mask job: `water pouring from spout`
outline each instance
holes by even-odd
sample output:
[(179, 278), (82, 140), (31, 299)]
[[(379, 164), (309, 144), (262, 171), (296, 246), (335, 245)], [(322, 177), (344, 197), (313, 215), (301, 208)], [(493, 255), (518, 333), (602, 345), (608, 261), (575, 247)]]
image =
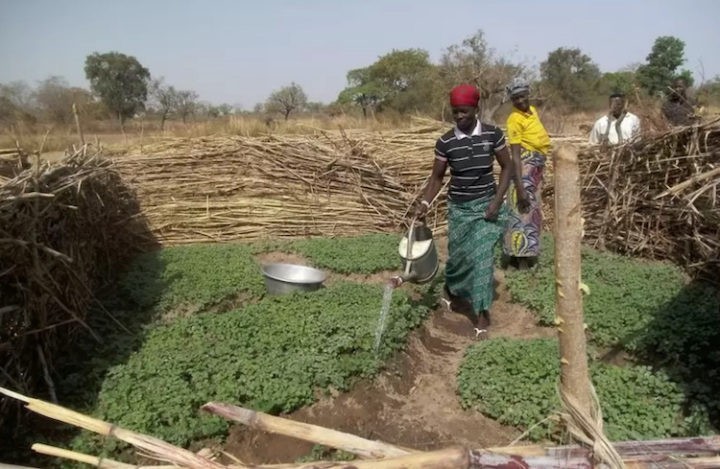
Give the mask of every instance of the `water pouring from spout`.
[(375, 353), (378, 353), (386, 327), (387, 320), (391, 303), (393, 290), (407, 282), (416, 283), (424, 283), (430, 281), (436, 275), (439, 265), (437, 251), (433, 241), (431, 230), (422, 222), (418, 223), (414, 218), (410, 225), (408, 233), (401, 241), (398, 248), (399, 255), (403, 260), (403, 272), (390, 278), (385, 286), (379, 320), (376, 330), (374, 347)]

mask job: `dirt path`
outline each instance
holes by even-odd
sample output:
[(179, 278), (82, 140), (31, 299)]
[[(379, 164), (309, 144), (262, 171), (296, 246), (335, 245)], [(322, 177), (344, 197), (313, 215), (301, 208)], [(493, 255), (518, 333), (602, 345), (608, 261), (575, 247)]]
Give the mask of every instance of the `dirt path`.
[[(387, 368), (373, 380), (359, 383), (349, 392), (322, 398), (316, 403), (291, 414), (289, 418), (355, 434), (366, 438), (380, 440), (400, 446), (418, 449), (434, 449), (455, 445), (478, 447), (507, 445), (520, 434), (516, 429), (505, 427), (475, 411), (462, 409), (456, 393), (456, 374), (467, 347), (475, 341), (469, 321), (463, 316), (437, 308), (421, 327), (410, 335), (407, 348), (388, 364)], [(291, 462), (311, 451), (313, 445), (293, 439), (251, 430), (241, 426), (234, 426), (230, 434), (224, 449), (246, 463), (272, 463)], [(491, 337), (531, 338), (552, 336), (552, 330), (537, 327), (531, 313), (519, 306), (509, 303), (509, 295), (505, 288), (503, 271), (496, 273), (497, 299), (491, 311), (493, 325)], [(264, 260), (281, 260), (276, 256), (264, 256)]]

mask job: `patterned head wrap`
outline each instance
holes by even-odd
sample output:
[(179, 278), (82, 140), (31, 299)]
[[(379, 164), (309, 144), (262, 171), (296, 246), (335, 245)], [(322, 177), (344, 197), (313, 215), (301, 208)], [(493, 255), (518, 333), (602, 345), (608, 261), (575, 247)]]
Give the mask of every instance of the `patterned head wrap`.
[(529, 92), (530, 88), (529, 84), (527, 82), (519, 80), (515, 80), (514, 82), (509, 85), (506, 89), (508, 94), (511, 98), (520, 94), (524, 93)]

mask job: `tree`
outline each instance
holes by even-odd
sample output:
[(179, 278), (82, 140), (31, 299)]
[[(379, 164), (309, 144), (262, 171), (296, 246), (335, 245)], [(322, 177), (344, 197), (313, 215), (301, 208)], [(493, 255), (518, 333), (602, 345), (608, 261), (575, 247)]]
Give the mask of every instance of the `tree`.
[(188, 117), (194, 114), (199, 104), (198, 101), (198, 95), (196, 92), (189, 90), (181, 90), (177, 92), (176, 111), (184, 123), (186, 123)]
[(635, 89), (637, 78), (636, 72), (630, 71), (622, 71), (618, 72), (612, 72), (604, 73), (600, 81), (599, 88), (606, 97), (613, 93), (620, 92), (630, 96)]
[(697, 91), (697, 98), (701, 105), (707, 105), (720, 106), (720, 75), (718, 75), (709, 81), (702, 84)]
[(408, 49), (406, 50), (395, 50), (381, 57), (370, 69), (370, 82), (375, 84), (380, 90), (383, 105), (402, 114), (414, 111), (430, 112), (433, 107), (433, 97), (435, 89), (437, 74), (437, 68), (430, 62), (428, 53), (420, 49)]
[(35, 99), (39, 107), (45, 118), (52, 122), (63, 125), (71, 124), (73, 117), (73, 113), (72, 108), (74, 104), (80, 109), (85, 109), (91, 106), (94, 101), (90, 92), (84, 89), (76, 87), (70, 87), (64, 78), (57, 76), (51, 76), (40, 83), (35, 93)]
[[(522, 77), (530, 80), (531, 74), (529, 68), (519, 63), (513, 63), (505, 58), (497, 56), (494, 50), (489, 47), (483, 33), (480, 29), (474, 35), (464, 39), (461, 43), (448, 47), (441, 58), (439, 70), (443, 85), (443, 89), (448, 90), (459, 83), (474, 83), (480, 91), (483, 100), (481, 114), (484, 121), (492, 122), (496, 111), (506, 100), (505, 88), (513, 79)], [(443, 96), (443, 105), (447, 96)]]
[(0, 95), (7, 99), (14, 107), (21, 109), (27, 112), (31, 111), (35, 104), (35, 97), (32, 89), (25, 81), (16, 81), (6, 84), (0, 84)]
[(598, 95), (598, 85), (601, 75), (599, 68), (591, 59), (578, 48), (565, 48), (561, 47), (549, 53), (547, 60), (541, 64), (540, 69), (543, 88), (562, 104), (568, 106), (570, 110), (585, 110), (592, 106)]
[(232, 106), (228, 104), (214, 105), (210, 103), (199, 103), (194, 110), (196, 114), (211, 118), (217, 118), (233, 114), (233, 110)]
[(34, 115), (35, 107), (34, 94), (30, 86), (26, 83), (22, 81), (16, 81), (8, 84), (0, 84), (0, 122), (7, 124), (12, 124), (18, 121), (29, 123), (33, 123), (37, 120)]
[(436, 94), (438, 81), (437, 68), (430, 62), (428, 53), (420, 49), (409, 49), (405, 50), (395, 50), (381, 57), (369, 67), (353, 70), (347, 74), (348, 86), (338, 95), (338, 104), (354, 103), (362, 108), (363, 114), (367, 116), (368, 111), (382, 108), (394, 110), (402, 114), (413, 111), (431, 111), (433, 107), (433, 98)]
[(235, 113), (235, 111), (232, 105), (225, 103), (218, 105), (216, 108), (220, 116), (227, 116), (231, 115)]
[(370, 76), (370, 67), (350, 70), (346, 75), (348, 87), (341, 91), (337, 100), (339, 105), (352, 103), (359, 106), (363, 112), (363, 117), (367, 118), (369, 110), (373, 115), (376, 108), (383, 98), (383, 94), (378, 83), (372, 82)]
[(306, 111), (312, 114), (320, 114), (324, 112), (326, 108), (325, 104), (321, 102), (308, 102), (305, 107)]
[(661, 36), (656, 39), (651, 51), (646, 58), (646, 63), (640, 66), (638, 70), (638, 79), (641, 86), (651, 95), (656, 96), (666, 92), (668, 87), (675, 78), (684, 78), (688, 86), (692, 85), (693, 81), (691, 72), (687, 70), (683, 70), (678, 73), (678, 68), (685, 62), (684, 55), (685, 42), (673, 36)]
[(287, 122), (290, 113), (304, 108), (307, 103), (307, 97), (301, 87), (297, 84), (293, 82), (288, 86), (282, 88), (272, 93), (266, 102), (265, 109), (270, 112), (278, 112), (282, 114)]
[(125, 120), (144, 108), (144, 104), (147, 99), (148, 85), (150, 74), (148, 70), (140, 64), (136, 58), (117, 52), (112, 52), (101, 54), (96, 52), (86, 58), (85, 65), (85, 75), (90, 82), (92, 91), (97, 94), (108, 109), (116, 115), (123, 130)]
[(158, 78), (160, 79), (153, 80), (150, 85), (150, 95), (154, 106), (156, 106), (161, 119), (160, 131), (164, 131), (164, 125), (169, 116), (177, 109), (178, 97), (178, 91), (172, 86), (166, 85), (163, 78)]

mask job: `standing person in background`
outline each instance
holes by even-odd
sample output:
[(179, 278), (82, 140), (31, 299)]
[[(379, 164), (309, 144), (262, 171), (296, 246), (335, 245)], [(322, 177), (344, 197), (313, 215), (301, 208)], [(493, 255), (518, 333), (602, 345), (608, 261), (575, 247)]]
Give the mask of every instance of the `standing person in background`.
[(530, 105), (529, 96), (530, 89), (527, 83), (516, 83), (507, 88), (513, 107), (512, 111), (507, 120), (507, 133), (512, 155), (514, 170), (513, 185), (508, 198), (508, 220), (504, 236), (503, 251), (510, 263), (520, 269), (532, 267), (537, 261), (540, 251), (542, 220), (541, 194), (545, 162), (551, 145), (549, 136), (542, 123), (534, 106)]
[[(424, 217), (440, 189), (447, 167), (450, 167), (451, 178), (448, 193), (448, 260), (446, 266), (445, 300), (450, 309), (456, 311), (466, 303), (473, 309), (469, 314), (474, 326), (476, 337), (485, 338), (490, 322), (489, 310), (494, 298), (494, 248), (503, 233), (505, 222), (504, 198), (512, 176), (512, 163), (504, 134), (500, 128), (481, 122), (478, 117), (480, 95), (476, 87), (467, 84), (454, 87), (450, 94), (450, 103), (456, 125), (437, 140), (435, 148), (435, 159), (429, 181), (416, 208), (415, 215), (418, 219)], [(494, 161), (500, 165), (501, 172), (497, 185), (493, 173)]]
[(627, 101), (624, 94), (620, 93), (612, 93), (609, 98), (609, 110), (608, 114), (598, 119), (595, 123), (589, 137), (589, 143), (592, 145), (615, 145), (622, 144), (633, 139), (639, 135), (640, 131), (640, 119), (634, 114), (626, 110), (627, 106)]
[(687, 84), (684, 78), (676, 78), (669, 89), (670, 92), (662, 106), (662, 110), (663, 114), (669, 123), (674, 126), (687, 126), (696, 123), (699, 119), (696, 113), (693, 101), (687, 95)]

